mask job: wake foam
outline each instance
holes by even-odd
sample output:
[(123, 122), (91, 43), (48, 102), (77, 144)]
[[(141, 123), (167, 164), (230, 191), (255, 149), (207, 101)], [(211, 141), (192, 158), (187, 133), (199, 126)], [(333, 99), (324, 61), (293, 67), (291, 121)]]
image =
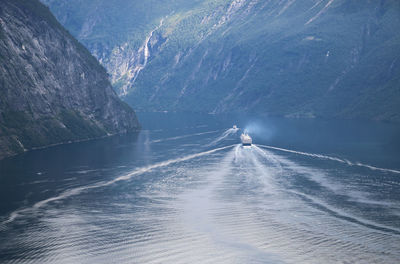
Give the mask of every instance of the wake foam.
[(355, 166), (364, 167), (373, 170), (384, 172), (388, 172), (393, 173), (400, 174), (399, 170), (390, 169), (377, 167), (370, 165), (358, 162), (352, 162), (346, 159), (342, 159), (335, 157), (324, 155), (312, 153), (297, 151), (281, 148), (270, 146), (262, 145), (258, 145), (259, 147), (276, 150), (295, 154), (312, 157), (322, 159), (334, 161), (342, 163), (351, 166)]
[(215, 145), (221, 141), (225, 139), (231, 135), (236, 134), (239, 130), (239, 128), (231, 128), (227, 130), (223, 133), (223, 134), (213, 141), (206, 146), (211, 146)]
[(213, 134), (219, 132), (219, 130), (213, 130), (215, 131), (210, 131), (198, 133), (190, 134), (179, 136), (167, 138), (161, 139), (152, 140), (147, 142), (148, 143), (157, 143), (161, 142), (168, 141), (176, 140), (190, 137), (201, 136), (199, 135)]
[(42, 207), (48, 204), (48, 203), (65, 199), (69, 197), (77, 195), (85, 191), (102, 187), (106, 187), (118, 182), (130, 180), (133, 177), (150, 171), (159, 168), (186, 161), (207, 155), (226, 149), (231, 148), (236, 145), (230, 145), (228, 146), (222, 147), (198, 153), (185, 156), (180, 158), (172, 159), (161, 162), (145, 167), (143, 167), (109, 181), (96, 183), (91, 185), (74, 188), (63, 192), (60, 195), (43, 200), (36, 203), (30, 208), (20, 209), (15, 211), (10, 214), (9, 218), (1, 224), (4, 225), (12, 222), (23, 213), (31, 212), (31, 211)]
[[(320, 210), (324, 211), (337, 218), (360, 225), (370, 229), (374, 229), (374, 230), (397, 235), (400, 235), (400, 229), (394, 227), (381, 224), (347, 213), (343, 210), (332, 206), (316, 197), (308, 195), (308, 194), (291, 189), (286, 188), (285, 192), (293, 194), (301, 198), (307, 202), (315, 206)], [(334, 184), (329, 183), (325, 178), (325, 176), (322, 172), (318, 172), (318, 176), (316, 176), (316, 173), (311, 170), (307, 170), (303, 167), (299, 166), (294, 167), (295, 163), (280, 157), (280, 160), (277, 162), (288, 164), (291, 168), (289, 169), (305, 174), (307, 174), (312, 177), (310, 178), (322, 186), (340, 195), (343, 195), (343, 193), (337, 193), (338, 190), (343, 190), (346, 188), (344, 186), (336, 183)], [(261, 156), (269, 161), (274, 160), (274, 156), (272, 153), (268, 154), (258, 147), (253, 145), (254, 148)], [(309, 156), (321, 158), (319, 156), (333, 158), (334, 161), (337, 158), (317, 154), (305, 153)], [(292, 151), (288, 150), (289, 152), (299, 154), (304, 152)], [(382, 203), (374, 201), (374, 203), (382, 204)], [(263, 147), (269, 147), (267, 146), (260, 146)], [(270, 148), (277, 149), (272, 147)]]

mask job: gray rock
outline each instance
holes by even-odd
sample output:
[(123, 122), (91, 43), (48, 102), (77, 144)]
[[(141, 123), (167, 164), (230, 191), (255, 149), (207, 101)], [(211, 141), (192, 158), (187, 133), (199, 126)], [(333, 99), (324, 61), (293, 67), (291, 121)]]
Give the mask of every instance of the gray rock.
[(91, 54), (61, 26), (46, 7), (36, 0), (2, 0), (0, 7), (0, 158), (16, 154), (30, 149), (68, 142), (95, 138), (138, 130), (139, 126), (135, 113), (130, 107), (118, 98), (108, 80), (108, 76), (105, 70)]

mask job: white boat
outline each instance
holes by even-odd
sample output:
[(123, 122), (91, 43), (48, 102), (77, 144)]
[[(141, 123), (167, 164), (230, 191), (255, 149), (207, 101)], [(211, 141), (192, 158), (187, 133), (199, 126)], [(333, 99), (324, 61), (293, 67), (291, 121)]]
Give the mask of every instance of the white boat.
[(246, 133), (242, 133), (240, 137), (241, 138), (242, 146), (251, 146), (252, 144), (252, 138), (245, 132)]

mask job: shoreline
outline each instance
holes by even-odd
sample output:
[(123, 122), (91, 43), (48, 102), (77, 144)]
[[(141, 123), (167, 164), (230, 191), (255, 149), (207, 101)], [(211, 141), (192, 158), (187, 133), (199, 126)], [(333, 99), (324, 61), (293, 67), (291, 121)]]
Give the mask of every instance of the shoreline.
[(34, 147), (29, 149), (24, 149), (24, 151), (9, 155), (1, 156), (0, 154), (0, 162), (5, 160), (9, 158), (15, 157), (22, 154), (32, 151), (45, 149), (62, 145), (66, 145), (76, 143), (87, 142), (89, 141), (102, 139), (112, 137), (117, 135), (121, 135), (133, 133), (137, 133), (141, 131), (141, 127), (138, 130), (118, 133), (108, 134), (100, 137), (96, 137), (84, 139), (71, 140), (71, 141), (56, 143), (38, 147)]

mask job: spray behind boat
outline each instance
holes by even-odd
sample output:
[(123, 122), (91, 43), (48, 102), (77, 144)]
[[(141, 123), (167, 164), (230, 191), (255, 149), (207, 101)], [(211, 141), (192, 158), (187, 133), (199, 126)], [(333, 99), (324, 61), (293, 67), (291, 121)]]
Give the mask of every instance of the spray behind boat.
[[(207, 146), (215, 145), (221, 141), (225, 139), (231, 135), (235, 134), (241, 129), (236, 126), (238, 125), (233, 125), (233, 127), (227, 130), (219, 137), (209, 144)], [(240, 137), (242, 145), (245, 146), (251, 146), (252, 144), (252, 139), (248, 133), (246, 129), (244, 129), (244, 130)]]
[(252, 144), (252, 138), (249, 136), (247, 131), (245, 129), (243, 133), (242, 133), (240, 137), (242, 144), (242, 146), (251, 146)]
[[(248, 133), (246, 129), (245, 129), (241, 135), (240, 137), (242, 145), (243, 146), (251, 146), (252, 144), (252, 139)], [(236, 125), (233, 125), (233, 128), (230, 128), (236, 131), (240, 130), (239, 129)]]
[(220, 141), (224, 140), (230, 136), (236, 134), (239, 130), (239, 128), (235, 125), (231, 128), (230, 128), (223, 133), (223, 134), (206, 146), (213, 146), (220, 142)]

